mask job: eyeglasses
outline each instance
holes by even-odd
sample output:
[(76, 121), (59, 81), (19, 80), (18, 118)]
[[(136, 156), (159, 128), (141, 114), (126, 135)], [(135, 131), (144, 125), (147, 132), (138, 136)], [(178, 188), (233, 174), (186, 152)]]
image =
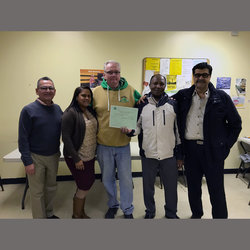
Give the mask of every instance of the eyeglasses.
[(115, 74), (116, 75), (120, 74), (120, 71), (105, 71), (105, 73), (107, 73), (109, 75)]
[(201, 73), (203, 74), (197, 73), (195, 74), (194, 75), (195, 78), (200, 78), (202, 76), (203, 78), (207, 78), (211, 75), (207, 73)]
[(39, 89), (43, 91), (50, 90), (51, 91), (55, 90), (55, 88), (51, 86), (48, 87), (44, 86), (39, 88)]

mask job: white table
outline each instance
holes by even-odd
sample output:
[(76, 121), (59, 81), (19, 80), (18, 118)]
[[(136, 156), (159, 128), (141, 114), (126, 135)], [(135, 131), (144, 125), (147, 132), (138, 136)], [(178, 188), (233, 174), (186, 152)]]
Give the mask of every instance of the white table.
[[(18, 149), (16, 149), (11, 152), (3, 157), (3, 160), (6, 162), (21, 162), (21, 155)], [(139, 149), (138, 142), (130, 142), (131, 156), (132, 160), (136, 160), (140, 159), (139, 153)], [(60, 148), (61, 153), (60, 160), (60, 161), (64, 161), (63, 150), (63, 143), (61, 143)]]
[[(18, 149), (16, 149), (11, 152), (3, 157), (3, 161), (8, 162), (21, 162), (21, 155)], [(139, 153), (139, 149), (138, 142), (130, 142), (131, 155), (131, 159), (134, 160), (139, 160), (140, 158)], [(24, 204), (27, 191), (29, 187), (27, 175), (26, 178), (26, 182), (24, 191), (21, 204), (22, 209), (24, 209)], [(61, 155), (59, 161), (64, 161), (63, 150), (63, 143), (61, 143), (60, 148)], [(4, 190), (3, 188), (1, 179), (0, 178), (2, 190)]]

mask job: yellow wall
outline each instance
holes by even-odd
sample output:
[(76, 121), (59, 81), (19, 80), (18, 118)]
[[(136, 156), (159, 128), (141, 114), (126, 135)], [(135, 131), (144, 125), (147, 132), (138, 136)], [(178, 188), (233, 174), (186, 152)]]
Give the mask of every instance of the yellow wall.
[[(11, 32), (0, 32), (0, 69), (1, 83), (0, 100), (1, 104), (0, 115), (1, 119), (0, 136), (0, 154), (1, 162), (0, 171), (2, 178), (14, 178), (26, 176), (21, 163), (7, 163), (2, 161), (2, 157), (17, 147), (17, 135), (19, 114), (23, 106), (31, 102), (36, 98), (35, 87), (37, 79), (43, 76), (48, 76), (54, 80), (57, 91), (54, 101), (64, 110), (69, 103), (75, 87), (79, 86), (80, 69), (96, 68), (101, 70), (105, 61), (111, 59), (118, 60), (121, 64), (122, 76), (141, 93), (142, 89), (142, 59), (147, 57), (192, 58), (208, 58), (214, 70), (211, 82), (216, 83), (217, 76), (226, 76), (232, 78), (231, 94), (235, 94), (234, 85), (236, 78), (247, 78), (247, 91), (245, 109), (238, 109), (243, 121), (243, 129), (241, 135), (250, 135), (249, 121), (250, 113), (250, 61), (250, 32), (239, 32), (239, 36), (231, 36), (231, 32), (160, 32), (156, 31), (150, 32), (94, 32), (90, 31), (80, 32)], [(225, 164), (225, 168), (237, 168), (239, 164), (239, 146), (235, 144)], [(59, 175), (70, 174), (64, 163), (60, 163)], [(140, 167), (139, 160), (133, 164), (133, 171), (139, 171)]]

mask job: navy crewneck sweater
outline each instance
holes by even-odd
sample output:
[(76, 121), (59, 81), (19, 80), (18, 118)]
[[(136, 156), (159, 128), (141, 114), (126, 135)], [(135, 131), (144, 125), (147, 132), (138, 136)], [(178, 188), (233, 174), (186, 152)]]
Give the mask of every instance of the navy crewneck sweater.
[(47, 106), (42, 104), (37, 100), (36, 100), (23, 108), (20, 115), (19, 124), (19, 131), (18, 144), (19, 150), (21, 154), (21, 158), (25, 166), (29, 165), (33, 163), (31, 156), (31, 152), (37, 154), (47, 156), (55, 154), (59, 151), (60, 142), (61, 126), (62, 111), (60, 107), (56, 104), (52, 104), (51, 106)]

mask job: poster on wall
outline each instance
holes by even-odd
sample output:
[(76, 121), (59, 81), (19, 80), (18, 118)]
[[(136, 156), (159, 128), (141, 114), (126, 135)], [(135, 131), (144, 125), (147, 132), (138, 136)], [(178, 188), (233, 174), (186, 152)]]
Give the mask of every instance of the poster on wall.
[(167, 92), (169, 96), (170, 94), (170, 96), (176, 93), (177, 93), (177, 75), (166, 75), (166, 79), (167, 83), (165, 90), (166, 94)]
[(224, 91), (229, 95), (230, 95), (231, 81), (231, 77), (217, 77), (216, 89), (219, 89)]
[(160, 61), (160, 74), (165, 75), (169, 75), (170, 67), (170, 59), (168, 58), (161, 58)]
[(172, 75), (181, 75), (182, 71), (182, 59), (170, 59), (170, 69), (169, 74)]
[(146, 70), (150, 70), (159, 72), (160, 70), (160, 58), (148, 58), (148, 60), (146, 60)]
[(150, 91), (149, 83), (152, 76), (156, 74), (160, 74), (164, 76), (167, 81), (167, 85), (164, 91), (170, 96), (181, 90), (179, 89), (188, 88), (192, 85), (193, 81), (192, 74), (192, 67), (201, 62), (209, 62), (209, 60), (205, 58), (195, 58), (197, 59), (189, 58), (148, 58), (143, 59), (144, 66), (143, 79), (143, 88), (142, 95), (149, 93)]
[(233, 96), (232, 99), (234, 103), (236, 108), (244, 108), (245, 101), (246, 89), (246, 79), (244, 78), (236, 78), (235, 86), (236, 90), (236, 92), (237, 96)]
[(89, 86), (91, 88), (95, 88), (95, 87), (100, 85), (103, 79), (103, 76), (104, 70), (94, 69), (80, 69), (80, 86)]
[(234, 96), (233, 95), (232, 100), (236, 108), (244, 108), (245, 98), (245, 96)]
[(236, 78), (236, 84), (235, 84), (237, 95), (245, 95), (246, 93), (246, 79), (244, 78)]

